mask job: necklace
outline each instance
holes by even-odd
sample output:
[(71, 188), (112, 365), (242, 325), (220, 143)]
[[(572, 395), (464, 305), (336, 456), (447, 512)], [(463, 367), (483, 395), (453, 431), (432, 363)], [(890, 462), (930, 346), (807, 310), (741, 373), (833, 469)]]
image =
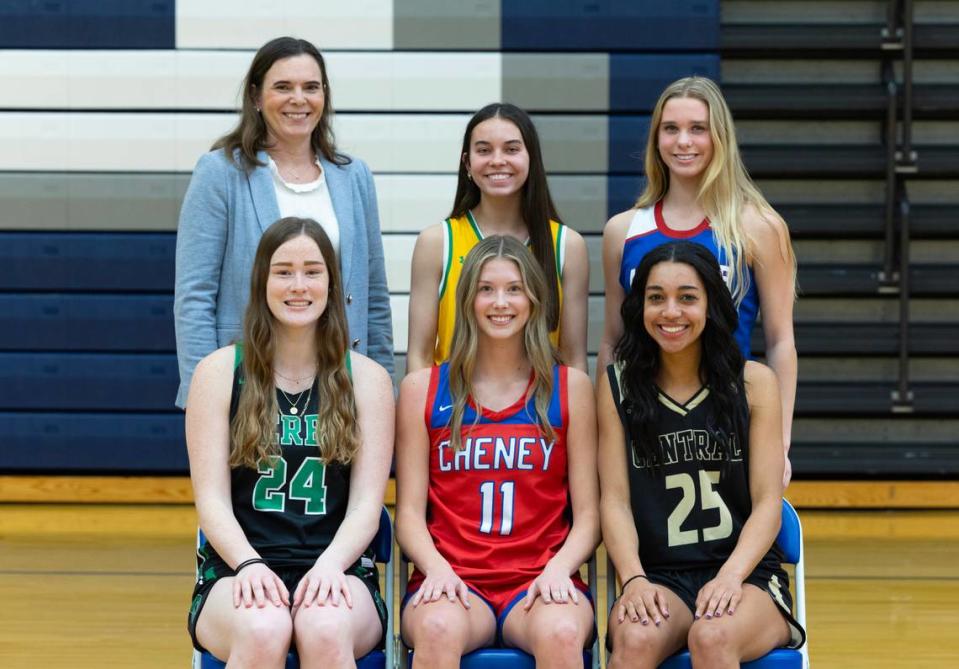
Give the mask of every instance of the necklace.
[(274, 373), (281, 378), (296, 384), (299, 384), (315, 376), (316, 372), (316, 367), (314, 367), (314, 371), (307, 375), (299, 378), (295, 378), (289, 377), (283, 374), (276, 369), (273, 370)]
[(285, 164), (281, 166), (274, 158), (274, 162), (282, 178), (284, 174), (290, 177), (289, 181), (299, 184), (315, 180), (316, 171), (320, 168), (314, 160), (306, 169), (310, 171), (302, 177), (301, 173), (304, 168), (298, 168), (295, 171), (292, 166)]
[(305, 392), (307, 393), (307, 398), (303, 408), (304, 412), (308, 408), (313, 388), (312, 382), (308, 390), (308, 391), (302, 391), (298, 394), (295, 402), (290, 399), (290, 396), (285, 393), (282, 388), (277, 387), (286, 400), (291, 406), (289, 413), (294, 416), (298, 414), (299, 412), (297, 405), (302, 398)]

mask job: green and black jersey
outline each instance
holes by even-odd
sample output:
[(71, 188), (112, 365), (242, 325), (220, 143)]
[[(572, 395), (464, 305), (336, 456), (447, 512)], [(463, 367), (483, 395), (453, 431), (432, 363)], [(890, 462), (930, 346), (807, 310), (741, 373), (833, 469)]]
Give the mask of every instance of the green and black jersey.
[[(259, 464), (257, 469), (239, 467), (231, 469), (231, 496), (234, 515), (254, 549), (273, 566), (293, 566), (312, 563), (332, 541), (345, 516), (350, 490), (351, 467), (337, 462), (327, 463), (320, 456), (317, 445), (318, 393), (316, 387), (299, 395), (285, 395), (277, 389), (278, 414), (276, 432), (280, 455)], [(230, 420), (234, 418), (243, 388), (242, 349), (239, 345), (231, 398)], [(221, 561), (212, 546), (208, 543), (200, 549), (200, 558)], [(298, 410), (290, 412), (294, 403)]]

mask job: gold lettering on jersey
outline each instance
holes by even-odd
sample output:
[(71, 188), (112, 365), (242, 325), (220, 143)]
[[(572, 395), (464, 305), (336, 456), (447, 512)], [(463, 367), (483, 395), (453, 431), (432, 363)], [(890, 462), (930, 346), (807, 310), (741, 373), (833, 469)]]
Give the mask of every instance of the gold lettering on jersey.
[(459, 451), (453, 451), (448, 440), (443, 441), (438, 445), (439, 467), (441, 472), (484, 470), (533, 470), (539, 467), (535, 462), (535, 455), (542, 454), (542, 471), (548, 471), (555, 442), (547, 443), (543, 437), (466, 437)]
[(635, 449), (630, 449), (631, 453), (632, 467), (639, 469), (660, 465), (667, 466), (674, 464), (680, 461), (689, 462), (694, 460), (702, 462), (715, 462), (727, 459), (733, 462), (742, 462), (742, 451), (735, 436), (731, 439), (729, 458), (724, 458), (719, 443), (708, 430), (690, 430), (681, 431), (659, 434), (659, 444), (660, 450), (658, 458), (653, 458), (653, 462), (649, 462), (647, 456), (637, 453)]

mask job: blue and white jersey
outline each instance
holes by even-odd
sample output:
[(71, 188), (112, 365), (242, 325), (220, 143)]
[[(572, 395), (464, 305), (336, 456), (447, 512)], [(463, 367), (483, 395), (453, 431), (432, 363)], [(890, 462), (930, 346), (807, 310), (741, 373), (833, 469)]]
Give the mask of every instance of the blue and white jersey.
[[(653, 206), (637, 210), (630, 224), (625, 238), (620, 271), (620, 281), (625, 293), (629, 293), (635, 272), (645, 255), (658, 246), (675, 241), (691, 241), (705, 246), (716, 256), (727, 286), (731, 283), (733, 270), (706, 219), (693, 229), (679, 232), (668, 227), (662, 215), (662, 200)], [(747, 359), (751, 358), (751, 336), (759, 311), (759, 297), (752, 269), (746, 268), (750, 286), (738, 308), (739, 321), (734, 336), (743, 354)]]

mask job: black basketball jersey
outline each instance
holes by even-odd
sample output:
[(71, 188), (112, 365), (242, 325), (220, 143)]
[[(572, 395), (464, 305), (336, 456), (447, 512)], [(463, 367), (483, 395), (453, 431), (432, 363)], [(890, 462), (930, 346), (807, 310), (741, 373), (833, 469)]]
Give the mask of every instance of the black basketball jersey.
[[(277, 388), (278, 409), (276, 437), (279, 443), (280, 455), (260, 463), (259, 468), (237, 467), (231, 469), (231, 495), (234, 514), (250, 543), (259, 555), (277, 566), (309, 564), (313, 562), (332, 541), (345, 516), (350, 489), (351, 466), (335, 462), (327, 463), (321, 459), (316, 440), (318, 404), (318, 393), (315, 387), (299, 395), (285, 395)], [(241, 363), (241, 348), (237, 346), (238, 351), (231, 399), (230, 420), (235, 416), (243, 386), (243, 369)], [(216, 554), (208, 543), (204, 549), (208, 557)]]
[(725, 456), (707, 426), (715, 423), (711, 418), (716, 408), (708, 388), (704, 387), (684, 404), (676, 401), (659, 391), (657, 420), (658, 445), (652, 451), (658, 454), (658, 463), (649, 462), (632, 448), (630, 426), (623, 405), (619, 365), (610, 365), (607, 370), (614, 398), (626, 436), (625, 445), (632, 512), (639, 540), (640, 559), (646, 569), (662, 568), (679, 569), (694, 567), (720, 566), (731, 554), (752, 508), (748, 478), (748, 407), (744, 397), (742, 408), (747, 435), (732, 435)]

